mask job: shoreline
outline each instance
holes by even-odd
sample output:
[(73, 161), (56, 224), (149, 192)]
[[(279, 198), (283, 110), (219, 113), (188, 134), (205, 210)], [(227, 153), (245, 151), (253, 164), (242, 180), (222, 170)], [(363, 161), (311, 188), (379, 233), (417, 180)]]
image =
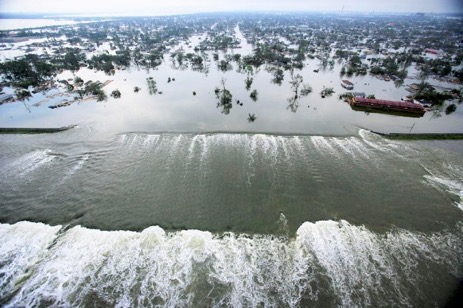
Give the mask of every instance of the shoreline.
[(381, 136), (388, 139), (399, 140), (463, 140), (463, 133), (418, 133), (414, 134), (410, 133), (385, 133), (374, 131), (370, 131), (373, 133)]
[(68, 125), (70, 126), (66, 126), (57, 128), (0, 128), (0, 134), (38, 134), (51, 133), (55, 133), (65, 131), (73, 128), (78, 125)]

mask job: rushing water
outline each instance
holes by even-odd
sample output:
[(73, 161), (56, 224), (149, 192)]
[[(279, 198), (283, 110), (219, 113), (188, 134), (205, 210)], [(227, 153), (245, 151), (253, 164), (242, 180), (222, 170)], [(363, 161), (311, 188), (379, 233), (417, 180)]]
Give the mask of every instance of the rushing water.
[(122, 133), (102, 141), (88, 141), (91, 128), (83, 126), (57, 135), (23, 136), (1, 136), (1, 155), (0, 270), (0, 304), (7, 306), (151, 306), (349, 306), (425, 306), (444, 303), (463, 274), (463, 171), (462, 142), (401, 142), (389, 141), (363, 130), (346, 137), (218, 133), (214, 134)]

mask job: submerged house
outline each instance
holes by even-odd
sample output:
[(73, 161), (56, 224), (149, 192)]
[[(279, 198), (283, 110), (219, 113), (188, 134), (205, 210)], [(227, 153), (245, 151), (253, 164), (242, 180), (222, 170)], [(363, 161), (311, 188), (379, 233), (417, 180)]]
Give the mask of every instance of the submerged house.
[(420, 117), (423, 116), (426, 111), (424, 107), (420, 104), (416, 104), (411, 102), (382, 100), (366, 98), (358, 97), (354, 97), (350, 100), (350, 104), (353, 109), (369, 110), (384, 113), (391, 113), (400, 114), (404, 113), (410, 116)]
[(342, 80), (341, 84), (342, 86), (343, 87), (348, 90), (353, 90), (354, 86), (355, 85), (348, 80)]

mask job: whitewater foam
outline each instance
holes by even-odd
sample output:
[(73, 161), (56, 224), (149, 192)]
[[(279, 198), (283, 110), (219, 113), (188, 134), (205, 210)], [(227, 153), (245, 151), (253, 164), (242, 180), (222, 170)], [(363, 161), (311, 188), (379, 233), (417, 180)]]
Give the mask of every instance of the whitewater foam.
[(455, 206), (463, 211), (463, 172), (457, 167), (451, 164), (447, 163), (443, 163), (441, 167), (437, 170), (431, 169), (423, 165), (422, 166), (428, 174), (424, 176), (426, 184), (427, 183), (439, 190), (447, 192), (459, 198), (459, 200), (455, 202)]
[(75, 165), (72, 168), (69, 172), (68, 175), (70, 176), (74, 174), (84, 166), (85, 162), (89, 159), (90, 155), (91, 154), (86, 154), (79, 158), (79, 159)]
[(195, 135), (192, 139), (189, 146), (188, 151), (188, 160), (190, 161), (192, 160), (194, 156), (194, 152), (197, 141), (198, 141), (199, 135)]
[(438, 184), (433, 186), (439, 189), (442, 188), (446, 191), (450, 193), (459, 197), (459, 201), (456, 201), (455, 204), (459, 209), (463, 211), (463, 183), (457, 180), (448, 178), (430, 175), (426, 175), (424, 176), (428, 181), (429, 183), (434, 184)]
[[(218, 235), (203, 231), (189, 230), (167, 233), (159, 227), (150, 227), (141, 232), (121, 231), (99, 231), (76, 226), (57, 236), (59, 228), (24, 222), (13, 225), (0, 225), (1, 286), (1, 297), (7, 307), (48, 305), (55, 306), (83, 306), (91, 304), (111, 306), (148, 306), (152, 305), (171, 306), (287, 306), (316, 305), (322, 298), (325, 305), (355, 306), (388, 306), (433, 303), (434, 298), (422, 290), (435, 284), (434, 276), (439, 270), (460, 276), (463, 262), (463, 228), (459, 225), (456, 231), (435, 233), (430, 235), (397, 229), (384, 234), (373, 233), (365, 227), (352, 225), (345, 221), (320, 221), (315, 223), (307, 222), (300, 226), (294, 239), (270, 235), (251, 235), (229, 233)], [(426, 274), (419, 270), (425, 263), (427, 269)], [(33, 263), (33, 271), (27, 272)], [(19, 290), (13, 292), (15, 285)]]
[(393, 151), (387, 148), (381, 141), (375, 140), (365, 131), (360, 130), (359, 137), (292, 136), (292, 137), (257, 134), (180, 134), (176, 135), (166, 134), (153, 135), (135, 134), (121, 135), (120, 140), (123, 148), (132, 150), (137, 149), (152, 149), (154, 145), (158, 154), (169, 156), (170, 161), (184, 154), (189, 162), (197, 158), (203, 164), (213, 152), (231, 149), (234, 151), (243, 149), (251, 166), (258, 160), (268, 160), (271, 166), (275, 167), (279, 162), (284, 161), (288, 162), (292, 155), (309, 159), (315, 153), (328, 154), (337, 158), (348, 157), (358, 161), (364, 161), (372, 158), (381, 159), (377, 152), (390, 152), (407, 159), (408, 146), (403, 152), (398, 148)]
[(382, 146), (382, 142), (384, 142), (384, 139), (373, 133), (364, 129), (360, 129), (359, 132), (358, 132), (363, 141), (364, 142), (372, 148), (382, 152), (390, 152), (390, 150), (386, 146)]
[(158, 135), (146, 135), (143, 141), (143, 147), (149, 149), (156, 145), (158, 141), (160, 136)]
[(34, 274), (35, 268), (38, 263), (43, 262), (47, 249), (56, 237), (61, 226), (52, 227), (40, 223), (20, 222), (13, 225), (4, 224), (0, 224), (0, 305), (2, 305), (3, 300), (20, 288), (25, 281)]
[(347, 143), (358, 153), (365, 158), (369, 159), (372, 155), (372, 152), (357, 138), (353, 137), (346, 139)]
[(340, 157), (339, 153), (334, 147), (334, 146), (329, 143), (327, 138), (326, 137), (318, 136), (313, 136), (310, 138), (316, 149), (320, 152), (329, 152), (327, 153), (338, 157)]
[(53, 155), (51, 149), (46, 149), (44, 150), (36, 150), (23, 156), (11, 163), (8, 169), (8, 173), (13, 173), (21, 177), (22, 177), (43, 166), (49, 163), (56, 158), (56, 155)]

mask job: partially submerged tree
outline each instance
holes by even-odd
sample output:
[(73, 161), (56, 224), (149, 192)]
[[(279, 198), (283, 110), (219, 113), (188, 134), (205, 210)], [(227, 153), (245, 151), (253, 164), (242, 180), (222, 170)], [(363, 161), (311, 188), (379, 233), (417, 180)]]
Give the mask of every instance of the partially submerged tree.
[(258, 97), (258, 93), (256, 89), (254, 89), (250, 94), (250, 98), (255, 102), (257, 101)]
[(256, 118), (255, 114), (248, 114), (248, 122), (253, 122), (257, 119)]
[(312, 92), (312, 87), (308, 84), (304, 84), (300, 92), (301, 97), (302, 96), (306, 96)]
[(121, 92), (117, 89), (112, 91), (111, 96), (112, 97), (116, 98), (116, 99), (121, 97)]
[(457, 107), (455, 104), (451, 104), (446, 108), (445, 112), (447, 115), (452, 113), (456, 111)]
[(225, 114), (229, 114), (230, 110), (232, 107), (232, 95), (230, 91), (225, 87), (225, 79), (222, 79), (221, 84), (222, 82), (222, 87), (220, 88), (217, 87), (215, 90), (216, 98), (218, 99), (217, 108), (222, 108), (221, 112)]
[(108, 98), (107, 97), (106, 93), (102, 90), (97, 94), (97, 101), (99, 102), (104, 101)]
[(84, 81), (81, 77), (77, 76), (76, 76), (74, 80), (74, 83), (79, 86), (83, 84), (84, 82)]
[(97, 98), (97, 101), (102, 101), (107, 99), (107, 95), (106, 94), (102, 88), (103, 84), (101, 82), (97, 81), (95, 82), (87, 82), (85, 86), (85, 87), (75, 90), (74, 93), (76, 93), (80, 96), (77, 97), (81, 99), (85, 96), (92, 96)]
[(28, 90), (22, 89), (16, 89), (15, 92), (15, 94), (18, 100), (23, 100), (28, 98), (32, 96), (30, 92)]
[(245, 87), (247, 91), (249, 91), (253, 82), (253, 78), (248, 76), (245, 80)]
[[(290, 83), (294, 94), (289, 98), (287, 100), (289, 104), (287, 108), (291, 110), (292, 112), (296, 112), (299, 106), (300, 98), (301, 97), (306, 96), (312, 92), (312, 87), (308, 84), (303, 84), (303, 78), (300, 74), (295, 74), (297, 75), (291, 74), (291, 79)], [(302, 84), (302, 89), (300, 89), (300, 88)]]
[(331, 95), (335, 93), (335, 92), (333, 88), (329, 87), (330, 88), (324, 88), (320, 93), (322, 98), (333, 96)]
[(274, 78), (273, 77), (272, 82), (278, 85), (281, 85), (283, 80), (284, 80), (284, 71), (280, 68), (276, 68), (278, 69), (275, 69), (273, 74)]
[(422, 81), (418, 86), (418, 89), (414, 97), (416, 99), (421, 99), (426, 101), (432, 104), (433, 105), (438, 105), (442, 106), (446, 100), (451, 99), (453, 98), (452, 94), (447, 92), (442, 92), (436, 91), (435, 87), (426, 82)]
[(156, 81), (153, 80), (153, 77), (150, 77), (146, 78), (149, 90), (149, 94), (151, 95), (159, 93), (156, 85)]

